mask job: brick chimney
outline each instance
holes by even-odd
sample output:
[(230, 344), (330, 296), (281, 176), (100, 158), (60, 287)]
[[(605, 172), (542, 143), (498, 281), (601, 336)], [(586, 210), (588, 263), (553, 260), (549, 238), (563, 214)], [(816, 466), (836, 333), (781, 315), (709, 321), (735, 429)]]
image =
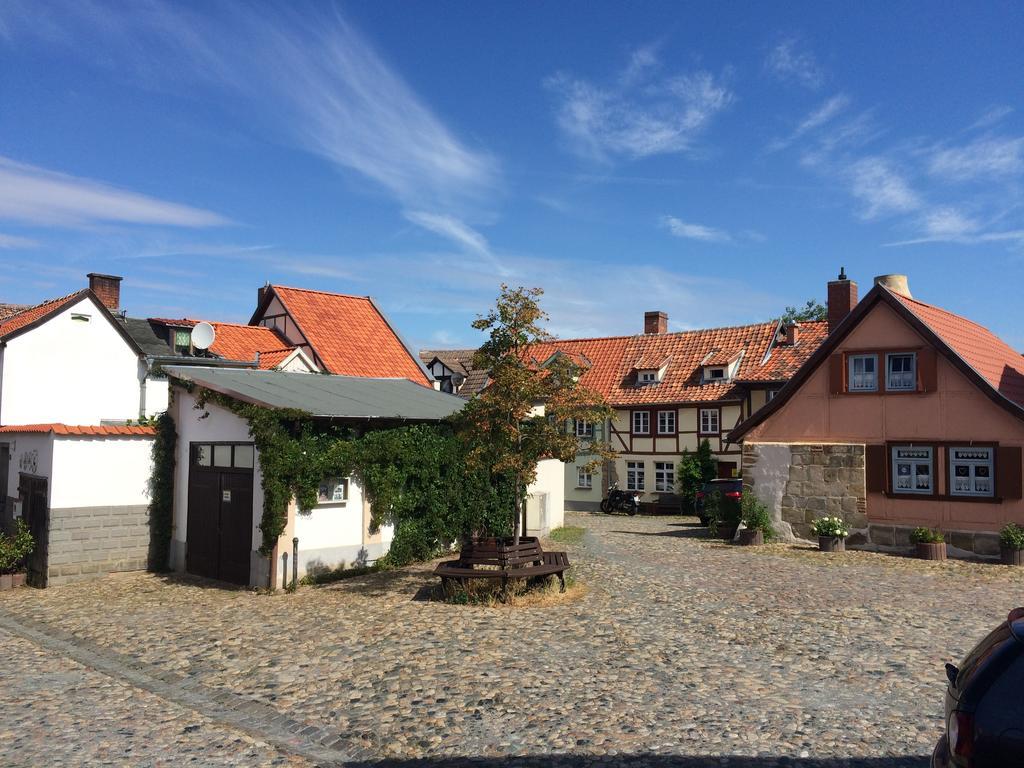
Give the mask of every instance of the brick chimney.
[(663, 334), (668, 332), (668, 316), (665, 312), (659, 311), (647, 311), (644, 316), (644, 334)]
[(266, 282), (264, 286), (258, 288), (258, 293), (257, 308), (262, 305), (265, 296), (270, 288), (270, 283)]
[(845, 272), (842, 266), (837, 279), (828, 283), (827, 289), (828, 330), (830, 334), (846, 317), (857, 303), (858, 299), (858, 290), (857, 283), (848, 279)]
[(798, 342), (800, 333), (800, 329), (798, 324), (794, 323), (785, 327), (785, 345), (790, 346), (795, 346)]
[(96, 273), (88, 273), (89, 288), (110, 311), (116, 313), (120, 308), (120, 284), (123, 278), (118, 276)]

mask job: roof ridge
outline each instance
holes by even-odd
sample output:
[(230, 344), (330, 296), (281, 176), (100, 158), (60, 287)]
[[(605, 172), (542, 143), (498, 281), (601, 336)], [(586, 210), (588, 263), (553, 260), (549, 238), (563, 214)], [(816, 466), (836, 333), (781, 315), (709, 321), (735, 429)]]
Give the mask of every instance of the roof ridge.
[(85, 294), (90, 289), (86, 288), (82, 288), (65, 295), (44, 300), (35, 304), (27, 306), (23, 309), (0, 320), (0, 327), (27, 312), (41, 308), (48, 305), (66, 301), (80, 294)]
[(367, 295), (361, 295), (347, 294), (316, 289), (305, 288), (273, 284), (270, 286), (275, 290), (280, 289), (310, 293), (314, 293), (324, 295), (337, 297), (359, 299), (371, 301), (371, 297)]
[[(964, 316), (942, 307), (894, 292), (890, 290), (898, 299), (902, 301), (908, 302), (937, 311), (955, 318), (971, 325), (986, 332), (1013, 349), (1005, 340), (989, 328), (984, 325)], [(886, 286), (882, 286), (885, 290), (889, 290)]]

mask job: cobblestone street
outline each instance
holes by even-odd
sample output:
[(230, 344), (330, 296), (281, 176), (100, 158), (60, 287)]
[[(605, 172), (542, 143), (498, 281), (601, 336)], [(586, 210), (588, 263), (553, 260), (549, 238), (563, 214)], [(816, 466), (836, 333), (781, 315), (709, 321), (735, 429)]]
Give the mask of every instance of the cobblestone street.
[(1022, 599), (1020, 572), (1002, 566), (959, 562), (933, 563), (861, 552), (830, 556), (795, 547), (740, 548), (705, 539), (693, 519), (611, 517), (575, 514), (566, 522), (587, 527), (583, 544), (568, 548), (584, 590), (579, 599), (545, 607), (490, 608), (445, 605), (420, 599), (432, 579), (426, 566), (277, 595), (222, 589), (201, 581), (131, 574), (41, 591), (25, 589), (0, 594), (0, 640), (6, 657), (0, 671), (0, 765), (314, 765), (374, 763), (418, 766), (449, 765), (452, 757), (480, 758), (479, 764), (560, 765), (738, 766), (781, 765), (821, 768), (864, 766), (924, 766), (940, 731), (945, 661), (955, 661)]

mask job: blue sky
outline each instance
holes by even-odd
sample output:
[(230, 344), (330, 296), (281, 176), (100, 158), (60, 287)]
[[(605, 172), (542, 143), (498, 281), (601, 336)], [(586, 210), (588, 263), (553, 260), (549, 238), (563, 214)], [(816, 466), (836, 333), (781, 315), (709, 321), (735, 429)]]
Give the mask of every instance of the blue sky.
[(90, 270), (123, 275), (122, 304), (135, 316), (185, 316), (246, 322), (263, 281), (375, 296), (411, 342), (426, 347), (477, 343), (469, 322), (491, 304), (501, 282), (543, 287), (552, 330), (564, 336), (637, 333), (645, 310), (665, 309), (673, 329), (758, 321), (817, 296), (842, 265), (866, 292), (875, 273), (906, 272), (916, 297), (968, 315), (1022, 348), (1024, 235), (1023, 5), (1011, 3), (736, 4), (622, 3), (189, 3), (2, 0), (0, 12), (0, 301), (31, 302), (79, 288)]

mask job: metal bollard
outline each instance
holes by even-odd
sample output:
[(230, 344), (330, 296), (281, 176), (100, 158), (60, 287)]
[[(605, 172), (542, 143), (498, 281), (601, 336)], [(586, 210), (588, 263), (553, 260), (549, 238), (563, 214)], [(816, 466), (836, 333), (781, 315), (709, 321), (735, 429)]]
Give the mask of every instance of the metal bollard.
[(299, 540), (297, 536), (293, 538), (292, 569), (292, 587), (293, 589), (297, 588), (297, 572), (298, 550), (298, 544)]
[(282, 572), (282, 589), (287, 589), (288, 581), (288, 552), (284, 552), (282, 555), (282, 561), (283, 565)]

